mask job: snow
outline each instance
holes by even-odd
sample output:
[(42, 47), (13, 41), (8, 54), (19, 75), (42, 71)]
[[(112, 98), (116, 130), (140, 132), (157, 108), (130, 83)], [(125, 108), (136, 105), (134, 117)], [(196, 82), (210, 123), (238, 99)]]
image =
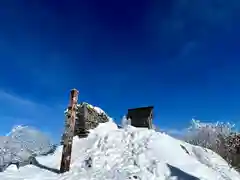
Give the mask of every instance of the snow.
[(120, 130), (111, 118), (109, 122), (101, 124), (96, 128), (92, 130), (87, 138), (81, 139), (74, 137), (71, 165), (70, 171), (63, 174), (55, 173), (60, 168), (60, 164), (62, 149), (60, 145), (53, 154), (45, 156), (38, 156), (36, 159), (39, 165), (27, 165), (18, 169), (13, 165), (9, 166), (4, 172), (0, 173), (0, 180), (67, 180), (123, 180), (129, 179), (154, 180), (240, 180), (240, 174), (228, 166), (225, 160), (212, 151), (198, 146), (194, 146), (180, 140), (178, 140), (164, 133), (154, 131), (143, 128), (136, 128), (126, 125)]
[[(116, 124), (112, 121), (99, 125), (96, 129), (92, 130), (88, 137), (84, 139), (74, 138), (71, 166), (71, 170), (63, 174), (57, 174), (47, 170), (30, 165), (25, 166), (17, 169), (12, 165), (4, 172), (0, 173), (0, 180), (12, 180), (16, 179), (21, 180), (63, 180), (67, 179), (74, 180), (98, 180), (96, 179), (113, 180), (138, 179), (145, 180), (200, 180), (240, 180), (240, 175), (233, 169), (229, 168), (228, 164), (219, 156), (210, 150), (188, 144), (179, 140), (177, 140), (166, 134), (142, 128), (136, 128), (128, 126), (123, 129), (118, 129)], [(59, 146), (54, 154), (46, 156), (37, 157), (37, 161), (41, 164), (51, 168), (59, 169), (61, 156), (62, 146)], [(91, 167), (88, 166), (90, 162)]]

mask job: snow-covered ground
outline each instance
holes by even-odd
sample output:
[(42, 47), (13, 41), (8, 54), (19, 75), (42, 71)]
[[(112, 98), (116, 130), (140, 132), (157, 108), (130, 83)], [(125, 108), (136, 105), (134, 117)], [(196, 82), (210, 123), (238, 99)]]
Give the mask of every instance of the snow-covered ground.
[[(110, 119), (110, 122), (99, 125), (96, 129), (92, 130), (88, 137), (84, 139), (74, 138), (71, 166), (71, 170), (63, 174), (59, 174), (52, 172), (50, 168), (55, 169), (59, 169), (61, 156), (62, 146), (59, 146), (54, 154), (46, 156), (37, 157), (38, 162), (43, 166), (40, 168), (33, 165), (28, 165), (18, 169), (12, 164), (5, 172), (0, 173), (0, 180), (64, 180), (68, 179), (73, 180), (123, 180), (130, 179), (153, 180), (240, 180), (240, 175), (234, 169), (230, 168), (226, 162), (219, 156), (210, 150), (188, 144), (179, 140), (173, 138), (166, 134), (146, 129), (141, 129), (128, 126), (122, 129), (118, 129), (116, 124)], [(50, 170), (46, 170), (47, 166)]]

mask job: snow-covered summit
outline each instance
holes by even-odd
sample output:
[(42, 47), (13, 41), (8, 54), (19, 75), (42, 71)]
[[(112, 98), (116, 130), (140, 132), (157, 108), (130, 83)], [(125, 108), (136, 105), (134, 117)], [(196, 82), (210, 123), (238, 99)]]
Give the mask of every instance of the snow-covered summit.
[(101, 114), (105, 114), (106, 116), (106, 114), (100, 107), (94, 106), (86, 102), (84, 102), (78, 105), (85, 105), (89, 108), (94, 110), (98, 113)]
[[(54, 154), (46, 156), (37, 157), (37, 160), (42, 166), (37, 167), (32, 165), (28, 165), (19, 169), (14, 168), (14, 166), (9, 167), (6, 171), (0, 174), (0, 180), (35, 180), (39, 179), (44, 180), (91, 180), (124, 180), (128, 179), (155, 180), (240, 180), (240, 175), (234, 169), (230, 168), (226, 162), (219, 156), (210, 150), (195, 146), (173, 138), (166, 134), (142, 128), (137, 128), (127, 125), (122, 129), (119, 129), (113, 120), (100, 124), (97, 128), (93, 129), (87, 138), (81, 139), (74, 137), (71, 165), (70, 171), (63, 174), (57, 174), (52, 172), (53, 169), (59, 169), (62, 150), (62, 146), (58, 147)], [(48, 167), (47, 169), (42, 167)]]

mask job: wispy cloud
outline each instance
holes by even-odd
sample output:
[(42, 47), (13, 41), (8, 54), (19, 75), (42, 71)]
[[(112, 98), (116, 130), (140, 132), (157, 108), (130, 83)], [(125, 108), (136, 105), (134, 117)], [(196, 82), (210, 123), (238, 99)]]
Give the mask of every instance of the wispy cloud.
[(16, 94), (10, 93), (2, 89), (0, 91), (0, 119), (2, 123), (0, 127), (0, 134), (4, 134), (8, 132), (13, 126), (21, 124), (22, 125), (26, 125), (33, 126), (41, 130), (58, 137), (61, 132), (63, 127), (64, 118), (63, 111), (65, 106), (59, 105), (54, 105), (42, 104), (27, 98), (21, 96)]
[(0, 90), (0, 102), (3, 102), (4, 100), (5, 103), (8, 102), (15, 106), (26, 106), (31, 108), (35, 108), (39, 106), (46, 108), (48, 108), (48, 106), (40, 104), (30, 100), (17, 95), (18, 94), (12, 94), (7, 92), (3, 90)]

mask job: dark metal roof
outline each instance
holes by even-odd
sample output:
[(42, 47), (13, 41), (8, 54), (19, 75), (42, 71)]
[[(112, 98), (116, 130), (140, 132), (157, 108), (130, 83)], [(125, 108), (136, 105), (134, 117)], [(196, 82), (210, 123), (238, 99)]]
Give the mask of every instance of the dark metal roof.
[(149, 106), (147, 107), (143, 107), (128, 109), (127, 119), (128, 118), (141, 118), (139, 117), (144, 118), (149, 117), (154, 107), (153, 106)]
[(152, 122), (150, 117), (152, 117), (153, 106), (147, 106), (149, 107), (144, 107), (128, 109), (127, 119), (128, 118), (132, 119), (131, 120), (131, 125), (137, 127), (144, 127), (151, 128), (152, 126)]

